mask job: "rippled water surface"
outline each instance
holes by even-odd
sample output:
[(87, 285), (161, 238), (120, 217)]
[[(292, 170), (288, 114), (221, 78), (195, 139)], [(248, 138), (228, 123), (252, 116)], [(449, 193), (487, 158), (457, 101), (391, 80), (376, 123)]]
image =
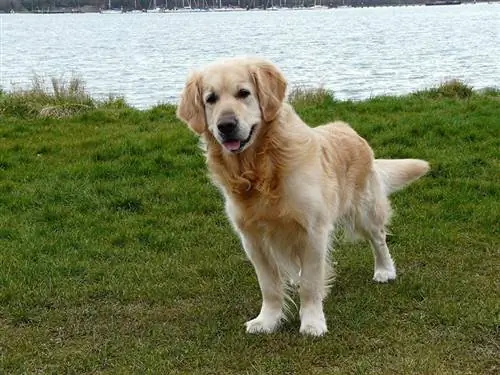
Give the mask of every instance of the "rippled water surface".
[(81, 76), (92, 96), (122, 95), (134, 106), (144, 108), (163, 102), (175, 102), (189, 70), (221, 57), (237, 55), (263, 55), (278, 64), (292, 85), (312, 87), (323, 86), (334, 91), (338, 98), (360, 99), (381, 94), (399, 94), (434, 85), (451, 78), (460, 78), (476, 88), (500, 86), (500, 3), (468, 5), (427, 7), (423, 6), (320, 10), (118, 14), (64, 14), (52, 15), (10, 14), (0, 16), (0, 86), (9, 90), (17, 86), (25, 86), (35, 74), (47, 77)]

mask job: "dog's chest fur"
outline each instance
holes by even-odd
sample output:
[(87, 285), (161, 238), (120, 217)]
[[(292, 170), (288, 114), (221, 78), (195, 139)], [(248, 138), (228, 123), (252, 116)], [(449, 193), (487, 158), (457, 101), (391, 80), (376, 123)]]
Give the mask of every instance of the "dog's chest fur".
[(310, 225), (307, 215), (304, 215), (305, 207), (301, 207), (300, 202), (296, 200), (291, 196), (284, 193), (287, 189), (284, 186), (279, 189), (282, 193), (275, 197), (269, 197), (253, 189), (243, 196), (239, 196), (232, 194), (228, 194), (224, 191), (226, 203), (226, 210), (230, 219), (238, 229), (250, 232), (258, 232), (262, 237), (272, 242), (282, 242), (295, 236), (301, 233), (307, 232)]
[(292, 235), (294, 231), (303, 229), (308, 230), (311, 226), (311, 219), (304, 213), (319, 212), (318, 206), (322, 204), (321, 192), (318, 184), (313, 183), (304, 188), (304, 179), (314, 180), (316, 176), (308, 176), (298, 175), (292, 170), (283, 168), (272, 160), (272, 154), (261, 155), (259, 160), (252, 162), (225, 160), (209, 154), (208, 163), (212, 178), (217, 186), (222, 190), (226, 201), (226, 210), (233, 223), (239, 228), (269, 232), (278, 231), (283, 232), (284, 229)]
[(264, 168), (248, 168), (241, 170), (233, 170), (230, 168), (219, 168), (220, 164), (217, 164), (217, 168), (210, 168), (214, 182), (219, 186), (224, 194), (227, 203), (231, 208), (230, 212), (231, 216), (243, 225), (257, 225), (257, 223), (270, 223), (279, 220), (288, 220), (284, 217), (290, 216), (290, 207), (284, 202), (289, 200), (284, 196), (285, 190), (284, 182), (280, 177), (276, 176), (277, 171), (261, 170)]

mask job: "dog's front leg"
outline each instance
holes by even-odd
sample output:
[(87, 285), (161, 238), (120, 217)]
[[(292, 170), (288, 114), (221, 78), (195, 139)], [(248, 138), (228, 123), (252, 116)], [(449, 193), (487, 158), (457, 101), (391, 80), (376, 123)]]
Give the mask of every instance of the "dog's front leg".
[(301, 321), (300, 332), (304, 334), (315, 336), (321, 336), (327, 332), (327, 327), (323, 309), (323, 299), (326, 294), (326, 274), (327, 266), (326, 262), (328, 247), (328, 234), (326, 230), (325, 232), (318, 232), (310, 235), (303, 241), (303, 245), (299, 252), (299, 256), (301, 261), (301, 272), (299, 292), (300, 300), (300, 317)]
[(257, 236), (246, 233), (241, 235), (243, 245), (247, 255), (255, 269), (262, 295), (262, 306), (259, 315), (255, 318), (245, 323), (247, 332), (252, 333), (257, 333), (261, 332), (268, 333), (272, 332), (277, 328), (284, 317), (282, 309), (284, 301), (283, 282), (276, 262), (268, 250), (263, 247), (262, 241)]

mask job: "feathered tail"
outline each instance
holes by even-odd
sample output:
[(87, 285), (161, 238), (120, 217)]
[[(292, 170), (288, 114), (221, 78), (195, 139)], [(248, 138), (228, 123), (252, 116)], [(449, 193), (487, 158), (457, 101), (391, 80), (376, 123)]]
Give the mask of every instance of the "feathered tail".
[(401, 189), (412, 182), (416, 180), (428, 172), (430, 167), (427, 161), (416, 159), (376, 159), (374, 162), (375, 169), (380, 177), (385, 192), (387, 196), (393, 192)]

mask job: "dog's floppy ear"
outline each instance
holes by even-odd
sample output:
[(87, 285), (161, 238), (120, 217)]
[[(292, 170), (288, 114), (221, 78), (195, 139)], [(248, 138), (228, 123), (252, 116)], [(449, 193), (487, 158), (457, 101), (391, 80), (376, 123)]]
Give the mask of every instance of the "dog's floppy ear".
[(251, 65), (251, 71), (257, 91), (257, 94), (264, 121), (269, 122), (275, 118), (281, 106), (284, 99), (287, 85), (286, 81), (282, 73), (271, 63), (267, 61), (257, 61)]
[(201, 90), (201, 74), (198, 72), (193, 72), (188, 78), (185, 86), (182, 92), (176, 114), (178, 118), (184, 121), (193, 131), (199, 135), (205, 131), (206, 125), (203, 100)]

